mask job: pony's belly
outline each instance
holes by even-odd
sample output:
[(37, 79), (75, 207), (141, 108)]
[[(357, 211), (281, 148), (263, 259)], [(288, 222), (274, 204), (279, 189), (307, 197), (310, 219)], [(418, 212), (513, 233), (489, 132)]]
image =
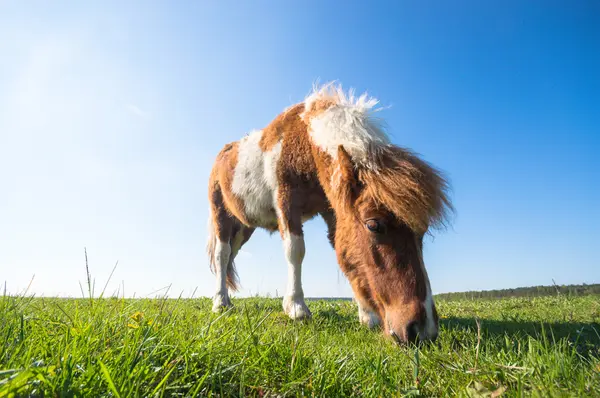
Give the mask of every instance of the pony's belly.
[(251, 206), (245, 206), (247, 220), (251, 223), (253, 227), (259, 227), (264, 228), (270, 230), (276, 230), (278, 227), (277, 215), (275, 210), (273, 207), (267, 208), (259, 208)]

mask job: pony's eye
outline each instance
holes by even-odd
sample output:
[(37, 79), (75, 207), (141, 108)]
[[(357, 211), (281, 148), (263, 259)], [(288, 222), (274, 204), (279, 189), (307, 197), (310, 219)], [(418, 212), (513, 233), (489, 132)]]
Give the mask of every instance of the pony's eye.
[(384, 226), (378, 221), (374, 219), (372, 219), (366, 221), (366, 226), (371, 232), (380, 233), (384, 232)]

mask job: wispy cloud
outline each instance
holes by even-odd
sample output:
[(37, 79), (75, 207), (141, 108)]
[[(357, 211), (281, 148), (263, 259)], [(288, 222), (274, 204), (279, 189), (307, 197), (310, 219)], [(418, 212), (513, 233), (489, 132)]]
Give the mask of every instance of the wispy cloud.
[(125, 105), (125, 109), (132, 114), (138, 117), (146, 119), (150, 117), (149, 113), (141, 109), (139, 106), (130, 103)]

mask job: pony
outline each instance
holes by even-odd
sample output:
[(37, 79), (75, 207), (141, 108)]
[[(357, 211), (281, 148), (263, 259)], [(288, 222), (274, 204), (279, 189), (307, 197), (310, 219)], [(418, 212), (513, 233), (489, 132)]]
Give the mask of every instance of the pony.
[(234, 261), (240, 249), (251, 237), (256, 228), (280, 233), (288, 270), (287, 289), (282, 303), (283, 311), (293, 320), (309, 318), (313, 315), (305, 303), (301, 277), (305, 249), (303, 223), (320, 215), (326, 223), (329, 242), (335, 251), (338, 264), (351, 285), (358, 310), (359, 321), (371, 328), (378, 326), (399, 342), (435, 340), (438, 334), (438, 317), (422, 253), (424, 235), (433, 229), (444, 227), (453, 208), (448, 196), (449, 184), (443, 174), (410, 150), (393, 144), (385, 130), (383, 120), (374, 116), (381, 108), (375, 106), (380, 102), (366, 93), (356, 97), (352, 88), (346, 93), (339, 84), (332, 82), (314, 88), (302, 101), (287, 108), (261, 129), (252, 130), (239, 140), (225, 145), (216, 157), (209, 178), (209, 233), (207, 249), (211, 269), (216, 278), (216, 292), (213, 298), (213, 311), (218, 312), (232, 305), (228, 290), (238, 291), (238, 277)]

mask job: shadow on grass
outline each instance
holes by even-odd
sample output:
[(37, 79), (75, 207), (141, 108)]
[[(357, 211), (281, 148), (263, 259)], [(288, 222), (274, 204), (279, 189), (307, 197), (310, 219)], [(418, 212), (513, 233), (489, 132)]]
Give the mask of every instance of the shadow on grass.
[[(572, 321), (552, 322), (507, 319), (503, 320), (480, 318), (480, 322), (482, 339), (489, 339), (508, 338), (512, 340), (521, 340), (530, 336), (539, 341), (546, 341), (550, 346), (565, 339), (577, 347), (579, 353), (584, 354), (600, 350), (600, 322), (576, 322)], [(348, 332), (367, 327), (359, 323), (357, 311), (353, 308), (344, 308), (322, 301), (316, 301), (309, 304), (313, 315), (312, 319), (297, 321), (292, 320), (284, 314), (281, 308), (281, 299), (256, 300), (246, 299), (236, 303), (237, 310), (252, 310), (265, 315), (269, 312), (276, 318), (276, 322), (286, 326), (311, 324), (316, 331), (329, 331), (334, 324), (336, 332)], [(449, 333), (458, 338), (458, 332), (464, 332), (472, 336), (477, 334), (477, 320), (473, 317), (450, 317), (439, 320), (441, 334)], [(381, 328), (372, 328), (372, 333), (381, 333)]]
[[(600, 323), (594, 322), (589, 323), (581, 322), (555, 322), (484, 319), (479, 319), (482, 339), (509, 337), (509, 339), (520, 339), (531, 337), (537, 340), (544, 340), (550, 345), (554, 345), (557, 341), (565, 339), (577, 346), (578, 351), (583, 354), (593, 351), (600, 350)], [(314, 319), (320, 322), (324, 328), (330, 323), (335, 322), (339, 331), (355, 329), (360, 325), (356, 314), (350, 314), (332, 309), (322, 309), (314, 313)], [(452, 317), (439, 320), (441, 333), (457, 331), (461, 331), (476, 335), (478, 327), (476, 318), (460, 317)], [(374, 328), (373, 332), (380, 332), (379, 328)]]
[[(479, 320), (482, 333), (491, 336), (497, 336), (522, 337), (528, 335), (534, 337), (541, 337), (544, 335), (551, 340), (553, 335), (555, 340), (566, 338), (573, 340), (586, 341), (600, 347), (600, 323), (568, 322), (553, 322), (510, 320), (496, 320), (483, 318)], [(336, 309), (323, 309), (314, 312), (314, 317), (333, 322), (338, 322), (343, 325), (351, 325), (358, 322), (358, 318), (357, 314), (337, 311)], [(477, 319), (469, 317), (451, 317), (439, 320), (440, 327), (447, 330), (462, 330), (477, 331)]]
[[(546, 340), (550, 346), (560, 340), (565, 339), (577, 345), (578, 350), (582, 353), (586, 353), (591, 350), (600, 349), (600, 324), (595, 322), (590, 323), (578, 322), (553, 322), (510, 320), (501, 320), (479, 319), (481, 330), (482, 339), (493, 337), (507, 337), (513, 339), (519, 339), (525, 337), (530, 336), (538, 340)], [(450, 331), (467, 331), (471, 333), (477, 333), (477, 320), (473, 318), (450, 317), (445, 319), (440, 319), (440, 328)]]

